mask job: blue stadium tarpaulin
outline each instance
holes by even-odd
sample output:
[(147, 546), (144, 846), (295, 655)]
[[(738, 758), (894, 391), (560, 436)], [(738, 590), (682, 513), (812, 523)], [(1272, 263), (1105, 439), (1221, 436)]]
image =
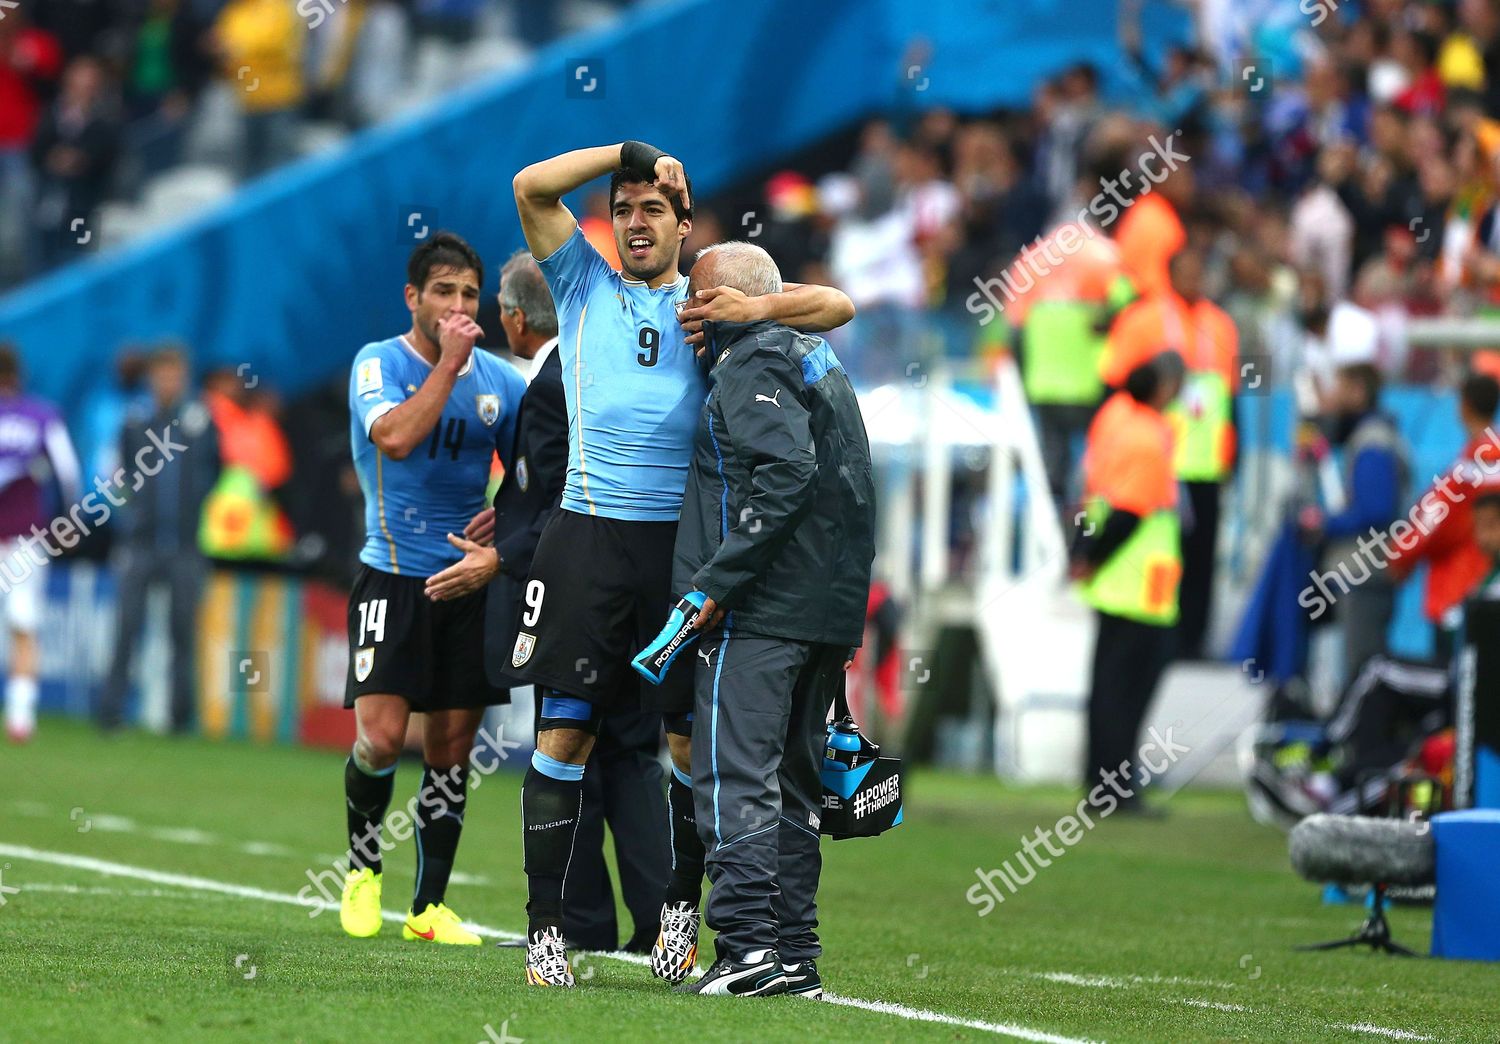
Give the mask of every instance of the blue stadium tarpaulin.
[[(604, 32), (560, 41), (520, 74), (478, 83), (413, 117), (363, 133), (345, 150), (275, 172), (188, 224), (61, 272), (0, 298), (0, 337), (18, 341), (35, 391), (73, 407), (81, 402), (123, 344), (171, 338), (190, 346), (198, 369), (222, 365), (262, 376), (291, 394), (339, 373), (363, 343), (385, 337), (407, 320), (399, 289), (405, 258), (420, 228), (450, 227), (471, 239), (492, 263), (522, 245), (509, 182), (522, 165), (566, 149), (637, 137), (679, 154), (702, 192), (721, 188), (904, 98), (903, 104), (976, 111), (1027, 104), (1039, 79), (1086, 58), (1100, 65), (1107, 94), (1128, 92), (1117, 47), (1115, 0), (762, 0), (733, 4), (687, 0), (635, 11)], [(1159, 0), (1148, 8), (1148, 37), (1158, 41), (1186, 26), (1183, 17)], [(931, 51), (915, 71), (902, 59), (919, 37)]]

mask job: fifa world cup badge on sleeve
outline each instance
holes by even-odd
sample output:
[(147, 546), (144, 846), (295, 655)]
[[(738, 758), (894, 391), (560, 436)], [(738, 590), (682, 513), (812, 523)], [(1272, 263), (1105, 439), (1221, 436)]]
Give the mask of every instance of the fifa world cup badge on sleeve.
[(361, 362), (358, 368), (358, 373), (356, 393), (361, 395), (378, 391), (382, 386), (382, 380), (380, 360), (378, 357), (372, 357)]
[(852, 718), (845, 712), (839, 720), (829, 725), (821, 777), (823, 786), (821, 832), (836, 839), (877, 835), (901, 823), (903, 815), (899, 758), (879, 757), (879, 747), (862, 735)]

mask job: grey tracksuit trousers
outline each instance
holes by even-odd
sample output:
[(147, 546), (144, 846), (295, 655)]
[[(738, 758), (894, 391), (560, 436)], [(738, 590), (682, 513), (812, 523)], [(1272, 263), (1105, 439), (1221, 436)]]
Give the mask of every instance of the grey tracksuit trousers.
[(696, 657), (692, 771), (698, 829), (706, 848), (706, 870), (713, 887), (706, 908), (706, 922), (717, 931), (717, 955), (739, 960), (762, 948), (776, 948), (784, 964), (815, 958), (821, 953), (816, 932), (816, 895), (820, 872), (821, 760), (826, 738), (826, 715), (842, 677), (846, 647), (735, 633), (732, 623), (701, 638)]

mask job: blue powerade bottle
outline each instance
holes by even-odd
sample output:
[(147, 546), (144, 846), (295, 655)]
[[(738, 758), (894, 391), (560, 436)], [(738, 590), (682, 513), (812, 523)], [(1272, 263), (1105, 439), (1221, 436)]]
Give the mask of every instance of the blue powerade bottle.
[(704, 605), (707, 596), (702, 592), (694, 591), (684, 596), (672, 609), (666, 623), (655, 639), (631, 660), (631, 667), (654, 684), (661, 684), (667, 671), (678, 654), (700, 636), (701, 632), (692, 628), (692, 622)]
[(875, 746), (862, 737), (856, 724), (851, 717), (846, 715), (840, 720), (828, 725), (823, 767), (825, 771), (849, 771), (873, 756), (865, 752)]

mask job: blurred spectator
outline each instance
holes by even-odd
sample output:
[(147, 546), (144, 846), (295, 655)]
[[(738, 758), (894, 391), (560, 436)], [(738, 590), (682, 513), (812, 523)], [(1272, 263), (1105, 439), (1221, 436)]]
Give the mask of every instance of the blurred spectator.
[(0, 282), (18, 276), (24, 267), (22, 246), (30, 229), (32, 187), (31, 149), (52, 85), (62, 69), (63, 53), (54, 36), (28, 24), (26, 10), (20, 7), (5, 12), (7, 17), (0, 19)]
[(194, 722), (195, 658), (198, 602), (205, 571), (198, 540), (202, 505), (220, 471), (218, 438), (210, 414), (202, 402), (190, 395), (186, 357), (175, 349), (161, 349), (152, 357), (147, 375), (152, 397), (149, 406), (130, 415), (122, 433), (120, 453), (129, 486), (115, 524), (115, 569), (118, 615), (111, 666), (100, 699), (98, 718), (101, 728), (112, 731), (122, 724), (132, 666), (145, 621), (148, 594), (157, 586), (165, 586), (170, 594), (170, 724), (173, 732), (186, 732)]
[[(1188, 241), (1181, 215), (1193, 195), (1195, 178), (1188, 163), (1178, 163), (1153, 189), (1149, 187), (1124, 210), (1115, 229), (1115, 238), (1126, 273), (1140, 296), (1145, 297), (1165, 292), (1169, 289), (1168, 262)], [(1128, 190), (1129, 184), (1117, 170), (1113, 174)]]
[[(1077, 474), (1075, 444), (1081, 442), (1105, 392), (1099, 372), (1109, 321), (1129, 291), (1114, 243), (1102, 235), (1084, 239), (1075, 253), (1059, 252), (1061, 264), (1029, 264), (1035, 255), (1026, 254), (1011, 268), (1010, 284), (1021, 292), (1006, 310), (1015, 331), (1024, 388), (1034, 411), (1044, 464), (1052, 494), (1060, 512), (1076, 501), (1077, 491), (1068, 487)], [(1058, 239), (1056, 229), (1045, 238)]]
[(1202, 658), (1211, 617), (1222, 487), (1231, 476), (1236, 453), (1234, 397), (1240, 385), (1238, 334), (1230, 317), (1203, 294), (1203, 254), (1190, 248), (1176, 255), (1169, 264), (1170, 285), (1166, 292), (1137, 301), (1122, 313), (1111, 329), (1103, 365), (1103, 379), (1113, 387), (1122, 387), (1129, 372), (1166, 347), (1181, 356), (1186, 368), (1180, 396), (1166, 411), (1173, 430), (1174, 473), (1187, 495), (1181, 537), (1180, 621), (1177, 654), (1184, 659)]
[(290, 0), (228, 0), (212, 27), (223, 74), (239, 102), (243, 114), (242, 175), (251, 178), (295, 155), (298, 112), (306, 94), (303, 69), (305, 23), (297, 14)]
[[(1079, 539), (1071, 557), (1070, 575), (1081, 583), (1082, 599), (1096, 610), (1098, 625), (1088, 696), (1087, 752), (1083, 778), (1085, 792), (1111, 779), (1139, 780), (1137, 737), (1158, 683), (1173, 654), (1174, 625), (1179, 621), (1178, 580), (1181, 571), (1178, 523), (1178, 489), (1171, 467), (1172, 433), (1164, 412), (1180, 391), (1184, 372), (1181, 357), (1169, 350), (1140, 361), (1122, 381), (1125, 389), (1114, 394), (1101, 408), (1090, 429), (1084, 461), (1088, 524), (1078, 529)], [(1120, 812), (1139, 814), (1149, 810), (1133, 787), (1120, 802)]]
[(775, 258), (779, 266), (793, 282), (812, 282), (809, 269), (827, 255), (829, 239), (826, 231), (818, 221), (818, 199), (816, 189), (805, 175), (792, 171), (782, 171), (772, 176), (764, 186), (764, 209), (749, 212), (740, 219), (750, 225), (738, 234), (754, 239)]
[[(73, 420), (86, 481), (98, 477), (108, 482), (117, 480), (116, 471), (124, 465), (119, 455), (121, 435), (126, 418), (133, 412), (148, 406), (151, 397), (145, 386), (148, 361), (147, 352), (132, 346), (122, 350), (116, 357), (112, 379), (101, 380), (89, 392)], [(115, 528), (106, 525), (95, 528), (84, 540), (75, 554), (94, 560), (106, 559)]]
[(1128, 4), (1120, 19), (1120, 39), (1124, 54), (1144, 81), (1152, 86), (1153, 98), (1145, 108), (1148, 115), (1159, 125), (1195, 134), (1203, 128), (1207, 118), (1206, 105), (1214, 79), (1212, 64), (1206, 56), (1189, 47), (1178, 45), (1168, 47), (1161, 69), (1153, 68), (1144, 53), (1139, 23), (1139, 5), (1131, 12)]
[(1490, 560), (1474, 541), (1474, 504), (1482, 494), (1500, 489), (1495, 482), (1493, 461), (1500, 460), (1500, 446), (1495, 445), (1491, 427), (1500, 404), (1500, 384), (1489, 375), (1469, 374), (1460, 388), (1459, 416), (1467, 438), (1463, 448), (1440, 480), (1415, 499), (1411, 517), (1416, 532), (1408, 548), (1404, 546), (1390, 564), (1396, 580), (1406, 580), (1422, 562), (1428, 565), (1423, 612), (1435, 631), (1435, 659), (1445, 664), (1450, 660), (1461, 637), (1462, 605), (1490, 570)]
[(178, 163), (190, 112), (213, 67), (205, 46), (206, 26), (197, 19), (188, 0), (151, 0), (134, 34), (125, 81), (125, 99), (130, 123), (127, 132), (139, 169), (133, 173), (139, 178), (148, 178)]
[(993, 275), (1024, 247), (1043, 233), (1046, 221), (1046, 202), (1017, 160), (1015, 149), (999, 125), (986, 121), (962, 127), (956, 133), (953, 149), (954, 161), (953, 182), (960, 195), (961, 207), (958, 217), (958, 240), (948, 260), (948, 299), (951, 305), (967, 300), (978, 281)]
[(406, 12), (397, 0), (356, 0), (351, 9), (361, 15), (348, 75), (348, 95), (347, 114), (352, 127), (359, 128), (374, 123), (391, 109), (391, 100), (399, 96), (409, 76), (411, 42)]
[[(134, 3), (111, 3), (98, 0), (46, 0), (42, 3), (28, 5), (23, 2), (20, 7), (31, 7), (36, 25), (56, 38), (64, 54), (70, 57), (104, 51), (112, 41), (113, 32), (125, 17), (133, 16), (138, 9)], [(7, 11), (7, 18), (15, 12)]]
[(1036, 162), (1041, 184), (1050, 207), (1057, 207), (1073, 189), (1078, 173), (1078, 162), (1083, 146), (1101, 112), (1098, 96), (1098, 78), (1096, 69), (1086, 62), (1069, 69), (1053, 84), (1044, 85), (1038, 94), (1035, 112), (1040, 128)]
[(927, 290), (918, 239), (918, 212), (898, 180), (897, 155), (900, 146), (884, 121), (871, 121), (862, 132), (860, 150), (850, 175), (827, 182), (822, 191), (837, 217), (831, 238), (829, 262), (834, 280), (854, 301), (859, 313), (847, 329), (849, 348), (839, 347), (852, 375), (866, 383), (883, 383), (901, 375), (915, 349), (914, 311), (925, 305)]
[(80, 498), (81, 480), (78, 461), (59, 411), (51, 403), (23, 394), (20, 361), (12, 345), (0, 343), (0, 595), (11, 638), (4, 703), (7, 733), (12, 742), (26, 742), (35, 728), (39, 659), (37, 639), (47, 558), (78, 543), (78, 530), (72, 526), (52, 527), (52, 539), (40, 548), (30, 545), (37, 528), (47, 529), (51, 518), (66, 516)]
[(346, 588), (352, 581), (357, 564), (357, 555), (364, 538), (363, 499), (349, 453), (348, 375), (340, 373), (313, 390), (289, 402), (283, 422), (293, 458), (293, 472), (285, 488), (284, 505), (298, 539), (297, 563)]
[(276, 399), (264, 388), (250, 388), (240, 376), (226, 368), (214, 371), (205, 377), (203, 399), (216, 427), (222, 471), (204, 503), (199, 547), (213, 560), (268, 562), (282, 561), (290, 552), (293, 544), (292, 526), (274, 496), (289, 480), (292, 470), (292, 451), (276, 418)]
[(1408, 449), (1395, 421), (1378, 407), (1382, 381), (1378, 369), (1369, 362), (1340, 366), (1335, 377), (1329, 418), (1332, 443), (1343, 450), (1342, 504), (1332, 510), (1309, 506), (1298, 520), (1305, 541), (1323, 547), (1320, 582), (1333, 591), (1344, 642), (1343, 685), (1352, 681), (1367, 660), (1386, 651), (1386, 634), (1394, 613), (1395, 585), (1371, 535), (1385, 532), (1401, 513), (1409, 478)]
[(1299, 268), (1317, 270), (1328, 291), (1336, 299), (1343, 296), (1349, 286), (1355, 229), (1354, 221), (1336, 189), (1350, 174), (1357, 154), (1352, 146), (1341, 142), (1321, 154), (1317, 163), (1318, 175), (1291, 209), (1290, 259)]
[(1342, 366), (1357, 364), (1374, 364), (1377, 358), (1378, 324), (1374, 315), (1350, 301), (1338, 301), (1335, 305), (1321, 270), (1303, 271), (1299, 291), (1298, 320), (1303, 332), (1300, 356), (1293, 380), (1296, 386), (1299, 410), (1304, 417), (1317, 417), (1329, 411), (1334, 392), (1336, 371)]
[(90, 56), (73, 59), (65, 71), (60, 96), (39, 123), (33, 149), (37, 194), (34, 207), (41, 266), (45, 270), (61, 262), (79, 246), (90, 242), (97, 230), (96, 210), (105, 198), (120, 136), (119, 113), (106, 92), (105, 72), (100, 62)]

